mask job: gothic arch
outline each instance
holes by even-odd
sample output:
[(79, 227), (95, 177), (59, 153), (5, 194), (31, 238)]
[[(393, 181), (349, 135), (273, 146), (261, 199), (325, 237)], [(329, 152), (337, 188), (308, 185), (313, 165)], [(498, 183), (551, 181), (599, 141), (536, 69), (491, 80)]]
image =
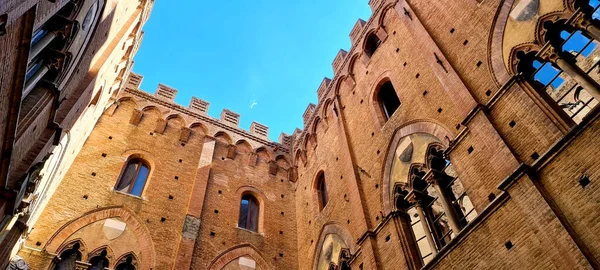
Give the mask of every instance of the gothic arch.
[(509, 56), (509, 63), (508, 63), (510, 75), (515, 75), (519, 73), (517, 66), (519, 62), (517, 55), (520, 51), (527, 53), (539, 51), (542, 47), (535, 43), (525, 43), (517, 46), (513, 48), (512, 49)]
[[(388, 11), (391, 10), (393, 11), (395, 6), (396, 6), (396, 1), (390, 1), (392, 2), (382, 4), (385, 5), (380, 9), (379, 16), (378, 21), (377, 19), (378, 25), (378, 26), (383, 27), (385, 30), (385, 20), (387, 16), (386, 16)], [(391, 13), (394, 14), (395, 14), (395, 12)]]
[(349, 89), (351, 89), (354, 87), (355, 83), (353, 79), (352, 75), (343, 75), (336, 79), (334, 87), (334, 96), (342, 96), (340, 93), (341, 88), (343, 88), (345, 84), (349, 85)]
[(198, 130), (202, 132), (204, 136), (205, 135), (208, 134), (208, 128), (203, 124), (199, 122), (195, 122), (190, 125), (189, 128), (193, 130)]
[(155, 163), (153, 157), (151, 153), (147, 151), (139, 149), (131, 149), (124, 151), (121, 155), (123, 158), (123, 162), (127, 162), (129, 158), (139, 158), (145, 160), (151, 168), (155, 168)]
[(260, 156), (262, 152), (263, 153), (266, 154), (267, 161), (273, 160), (273, 157), (271, 152), (267, 150), (264, 146), (262, 146), (253, 151), (258, 155), (256, 156)]
[(394, 158), (395, 149), (397, 148), (401, 139), (409, 135), (417, 133), (426, 133), (434, 136), (440, 140), (445, 145), (443, 146), (448, 147), (450, 140), (453, 140), (455, 136), (447, 128), (442, 125), (430, 120), (415, 120), (404, 124), (396, 129), (387, 150), (385, 163), (384, 163), (381, 181), (382, 191), (382, 202), (384, 207), (383, 211), (386, 215), (393, 210), (393, 197), (391, 193), (390, 182), (392, 162)]
[(278, 155), (275, 159), (275, 160), (279, 166), (286, 170), (290, 168), (290, 163), (287, 158), (283, 155)]
[(235, 144), (239, 151), (248, 153), (251, 152), (252, 152), (252, 148), (250, 144), (245, 140), (241, 139), (236, 142), (236, 144)]
[(78, 238), (65, 243), (61, 244), (55, 253), (57, 257), (58, 256), (59, 256), (64, 252), (69, 249), (73, 247), (73, 245), (78, 244), (81, 246), (78, 250), (81, 255), (81, 260), (83, 261), (87, 261), (88, 257), (88, 249), (86, 244), (82, 239)]
[(545, 35), (546, 31), (544, 28), (544, 23), (547, 22), (552, 22), (565, 21), (569, 19), (570, 15), (567, 14), (562, 11), (555, 11), (557, 12), (552, 12), (544, 15), (542, 16), (537, 20), (535, 33), (536, 43), (542, 46), (548, 41), (546, 40), (545, 39)]
[(264, 259), (260, 253), (253, 245), (247, 243), (232, 247), (224, 251), (215, 258), (209, 265), (207, 269), (212, 270), (220, 270), (229, 263), (234, 260), (243, 256), (248, 256), (255, 260), (259, 269), (263, 269), (268, 270), (275, 269)]
[(222, 138), (226, 143), (230, 145), (232, 144), (232, 140), (230, 136), (226, 132), (222, 131), (218, 131), (220, 132), (215, 133), (214, 138), (217, 139)]
[(348, 70), (347, 73), (351, 75), (354, 75), (354, 69), (358, 59), (360, 58), (361, 53), (354, 53), (350, 58), (348, 66)]
[(113, 206), (96, 209), (85, 213), (79, 217), (72, 220), (66, 223), (57, 230), (48, 240), (43, 249), (48, 252), (54, 254), (58, 253), (60, 251), (61, 245), (68, 237), (78, 230), (97, 221), (115, 217), (121, 218), (125, 223), (129, 224), (136, 236), (140, 244), (140, 248), (144, 258), (140, 265), (142, 269), (149, 269), (154, 267), (155, 261), (155, 252), (154, 247), (149, 230), (143, 223), (138, 221), (135, 213), (128, 209), (118, 206)]
[(328, 234), (336, 234), (342, 238), (349, 249), (351, 254), (355, 254), (359, 248), (353, 239), (354, 239), (348, 230), (341, 224), (337, 222), (331, 221), (324, 224), (319, 235), (319, 240), (313, 251), (312, 256), (313, 265), (311, 269), (317, 269), (318, 258), (316, 257), (319, 255), (319, 251), (324, 242), (325, 238)]
[(140, 105), (136, 102), (134, 98), (128, 96), (120, 98), (116, 101), (104, 111), (107, 113), (111, 116), (118, 112), (122, 110), (125, 105), (131, 105), (132, 110), (133, 109), (137, 109)]
[(102, 251), (105, 250), (107, 251), (107, 255), (106, 256), (111, 262), (114, 261), (115, 257), (114, 252), (108, 245), (104, 245), (104, 246), (99, 247), (87, 253), (87, 260), (84, 261), (88, 261), (92, 258), (101, 254)]
[(158, 107), (151, 105), (147, 106), (146, 106), (141, 110), (145, 113), (143, 114), (149, 114), (156, 117), (160, 118), (162, 117), (162, 113)]
[(496, 12), (488, 40), (488, 61), (491, 65), (490, 71), (497, 87), (501, 86), (509, 80), (511, 76), (508, 71), (504, 62), (503, 51), (503, 47), (504, 33), (513, 4), (516, 0), (503, 0), (499, 2), (499, 7)]
[(180, 122), (180, 127), (186, 127), (187, 125), (186, 121), (185, 120), (181, 115), (177, 114), (171, 114), (166, 118), (167, 122), (178, 121)]

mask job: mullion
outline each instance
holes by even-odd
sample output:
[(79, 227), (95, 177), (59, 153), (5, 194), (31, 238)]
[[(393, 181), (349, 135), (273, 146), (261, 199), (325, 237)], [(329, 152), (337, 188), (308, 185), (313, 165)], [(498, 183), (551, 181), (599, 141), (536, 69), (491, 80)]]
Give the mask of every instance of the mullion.
[(137, 181), (138, 176), (142, 166), (143, 165), (141, 161), (139, 160), (136, 161), (136, 162), (138, 166), (135, 173), (135, 176), (130, 184), (130, 187), (128, 188), (128, 192), (130, 195), (132, 191), (136, 181)]
[(574, 117), (578, 114), (585, 108), (589, 106), (589, 105), (594, 99), (593, 97), (589, 97), (591, 98), (586, 102), (585, 102), (581, 108), (574, 113), (573, 113), (572, 117)]

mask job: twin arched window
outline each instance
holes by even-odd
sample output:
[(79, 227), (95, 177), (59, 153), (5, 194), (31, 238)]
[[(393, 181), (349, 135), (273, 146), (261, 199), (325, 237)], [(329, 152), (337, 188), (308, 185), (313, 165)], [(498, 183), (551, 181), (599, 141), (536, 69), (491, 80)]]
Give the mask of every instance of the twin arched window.
[[(597, 76), (600, 64), (597, 57), (600, 46), (600, 36), (594, 34), (565, 18), (559, 19), (547, 19), (541, 23), (544, 32), (542, 36), (543, 48), (520, 48), (514, 52), (515, 60), (513, 64), (516, 73), (520, 73), (534, 89), (553, 100), (563, 112), (577, 124), (600, 102), (600, 77)], [(596, 14), (600, 7), (596, 0), (591, 7), (589, 1), (575, 1), (575, 7), (581, 10), (584, 20), (588, 20), (590, 24), (596, 27), (600, 26), (600, 22)], [(552, 48), (552, 50), (542, 49), (546, 47)]]
[(141, 196), (141, 195), (150, 172), (150, 167), (147, 162), (142, 159), (138, 158), (133, 158), (127, 162), (123, 171), (119, 178), (115, 187), (115, 190), (126, 193), (136, 196)]
[(258, 200), (252, 195), (247, 193), (242, 196), (240, 204), (240, 213), (238, 223), (238, 227), (241, 228), (256, 232), (258, 232), (259, 216), (260, 212)]
[(387, 80), (387, 82), (381, 85), (377, 92), (377, 102), (384, 117), (385, 121), (389, 120), (394, 113), (399, 107), (401, 104), (400, 100), (391, 82)]

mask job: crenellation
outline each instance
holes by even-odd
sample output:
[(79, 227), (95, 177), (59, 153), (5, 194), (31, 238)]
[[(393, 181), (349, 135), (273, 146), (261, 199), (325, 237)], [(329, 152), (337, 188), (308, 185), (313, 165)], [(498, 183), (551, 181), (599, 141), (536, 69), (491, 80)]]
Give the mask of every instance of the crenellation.
[(337, 76), (341, 67), (343, 66), (344, 61), (348, 54), (348, 53), (346, 50), (340, 49), (333, 62), (332, 63), (333, 70), (334, 72), (334, 76)]
[(208, 114), (208, 110), (210, 103), (196, 97), (192, 97), (191, 100), (190, 104), (188, 108), (189, 109), (200, 114), (206, 115)]
[(281, 145), (287, 148), (291, 148), (292, 144), (292, 136), (291, 136), (284, 132), (281, 132), (279, 137), (278, 140)]
[(317, 91), (318, 99), (320, 102), (321, 100), (327, 91), (329, 86), (331, 82), (331, 79), (326, 77), (322, 80), (322, 81)]
[(313, 114), (315, 111), (317, 106), (315, 104), (311, 103), (309, 103), (303, 115), (304, 123), (304, 127), (307, 127), (311, 119)]
[(372, 11), (375, 12), (380, 5), (384, 2), (386, 1), (384, 0), (369, 0), (369, 5)]
[(174, 102), (175, 97), (177, 93), (177, 90), (168, 86), (159, 83), (155, 95), (156, 97), (164, 99), (169, 101)]
[(270, 129), (266, 126), (257, 122), (253, 121), (250, 126), (250, 133), (261, 137), (268, 138), (268, 129)]
[(351, 42), (353, 47), (355, 45), (357, 41), (361, 39), (361, 34), (364, 27), (367, 23), (367, 22), (362, 19), (358, 19), (358, 20), (350, 33)]
[(226, 124), (231, 125), (235, 127), (239, 127), (239, 125), (240, 115), (232, 111), (227, 109), (223, 109), (221, 113), (220, 118), (221, 122), (225, 123)]

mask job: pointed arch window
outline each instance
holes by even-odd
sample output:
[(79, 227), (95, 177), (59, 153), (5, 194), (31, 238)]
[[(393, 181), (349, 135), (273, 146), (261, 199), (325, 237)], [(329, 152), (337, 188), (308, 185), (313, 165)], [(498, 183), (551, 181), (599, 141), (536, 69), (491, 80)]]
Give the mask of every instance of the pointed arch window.
[(381, 39), (373, 32), (368, 35), (365, 43), (365, 47), (364, 51), (370, 59), (380, 45), (381, 43)]
[(91, 270), (103, 270), (109, 266), (108, 252), (106, 250), (102, 250), (97, 256), (92, 257), (89, 261), (90, 266), (86, 269)]
[(143, 190), (150, 172), (150, 167), (146, 161), (142, 159), (138, 158), (134, 158), (129, 160), (126, 164), (124, 169), (115, 187), (115, 190), (126, 193), (136, 196), (141, 196)]
[[(522, 74), (532, 88), (541, 93), (550, 101), (550, 105), (557, 111), (564, 111), (566, 117), (571, 118), (575, 123), (579, 123), (592, 109), (598, 105), (600, 98), (600, 78), (597, 74), (600, 70), (600, 36), (572, 22), (566, 18), (544, 18), (540, 24), (539, 34), (542, 48), (522, 48), (516, 49), (514, 62), (515, 72)], [(575, 1), (574, 5), (583, 13), (583, 18), (594, 28), (600, 27), (600, 22), (595, 18), (600, 7), (597, 1)]]
[(317, 182), (317, 192), (319, 203), (320, 210), (321, 210), (327, 205), (328, 201), (328, 196), (326, 183), (325, 178), (325, 176), (323, 172), (321, 172), (318, 177)]
[(136, 268), (136, 261), (135, 261), (133, 256), (131, 255), (127, 255), (126, 257), (120, 260), (115, 269), (116, 270), (135, 270)]
[(242, 196), (240, 204), (240, 213), (238, 223), (238, 227), (241, 228), (256, 232), (258, 232), (258, 224), (260, 211), (259, 206), (258, 200), (252, 195), (247, 193)]
[[(405, 230), (411, 237), (405, 239), (405, 244), (410, 247), (412, 259), (422, 264), (427, 264), (436, 256), (439, 251), (450, 243), (477, 215), (467, 194), (450, 161), (445, 155), (443, 146), (438, 139), (429, 135), (416, 133), (405, 137), (398, 142), (398, 146), (393, 156), (395, 161), (392, 165), (396, 172), (392, 177), (396, 177), (397, 181), (393, 179), (393, 204), (400, 215), (403, 224), (407, 224), (400, 229)], [(408, 176), (407, 180), (400, 179)]]
[(82, 257), (82, 254), (80, 250), (81, 246), (79, 242), (75, 242), (73, 246), (67, 249), (60, 254), (60, 259), (56, 265), (54, 269), (55, 270), (68, 270), (75, 269), (77, 261), (80, 261)]
[(377, 101), (379, 105), (385, 121), (389, 120), (401, 104), (400, 100), (397, 94), (393, 85), (390, 81), (388, 81), (381, 85), (377, 93)]

